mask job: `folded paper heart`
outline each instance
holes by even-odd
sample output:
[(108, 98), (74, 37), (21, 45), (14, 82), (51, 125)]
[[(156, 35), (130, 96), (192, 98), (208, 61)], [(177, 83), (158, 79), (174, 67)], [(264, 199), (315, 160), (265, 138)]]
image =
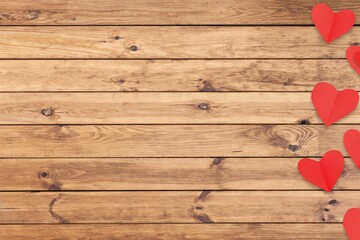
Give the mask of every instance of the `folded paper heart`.
[(360, 167), (360, 133), (359, 131), (354, 129), (349, 129), (344, 135), (344, 144), (346, 149), (350, 156), (357, 166), (359, 169)]
[(332, 150), (327, 152), (319, 162), (312, 159), (305, 158), (300, 160), (298, 164), (298, 168), (300, 173), (306, 180), (324, 190), (330, 192), (335, 185), (343, 170), (344, 166), (344, 160), (343, 156), (340, 152), (335, 150)]
[(360, 74), (360, 47), (356, 46), (351, 46), (347, 49), (346, 56), (348, 61), (351, 67), (359, 74)]
[(350, 113), (355, 109), (357, 105), (359, 100), (359, 96), (358, 92), (352, 89), (346, 89), (342, 91), (337, 91), (335, 87), (328, 83), (324, 82), (320, 82), (313, 89), (311, 98), (314, 106), (319, 116), (326, 126), (330, 126), (330, 125), (344, 117)]
[(348, 32), (353, 26), (355, 22), (355, 15), (353, 11), (349, 10), (344, 10), (337, 13), (333, 12), (332, 9), (323, 3), (319, 3), (313, 7), (312, 12), (312, 18), (315, 25), (321, 35), (326, 42), (329, 43), (333, 41), (337, 38)]
[(343, 224), (343, 225), (348, 236), (350, 240), (359, 240), (360, 238), (360, 209), (358, 208), (350, 208), (346, 213), (344, 217)]

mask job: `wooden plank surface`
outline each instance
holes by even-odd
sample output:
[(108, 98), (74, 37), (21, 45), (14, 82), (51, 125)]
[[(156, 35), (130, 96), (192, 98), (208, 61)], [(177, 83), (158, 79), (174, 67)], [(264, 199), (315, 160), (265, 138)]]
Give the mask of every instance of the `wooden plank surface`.
[(0, 153), (2, 158), (11, 157), (227, 157), (248, 157), (262, 156), (275, 157), (300, 156), (321, 156), (330, 149), (336, 149), (346, 154), (343, 144), (343, 135), (347, 130), (352, 128), (360, 130), (360, 125), (340, 125), (328, 127), (321, 125), (310, 126), (304, 125), (130, 125), (126, 126), (112, 125), (74, 125), (70, 126), (64, 125), (36, 126), (10, 126), (2, 125), (0, 129)]
[(155, 60), (151, 61), (137, 60), (29, 60), (22, 61), (14, 60), (2, 60), (0, 66), (0, 92), (13, 92), (20, 91), (24, 92), (45, 91), (116, 91), (124, 92), (165, 91), (177, 92), (192, 91), (210, 92), (245, 91), (311, 91), (316, 83), (320, 81), (326, 81), (333, 84), (339, 89), (348, 88), (353, 88), (360, 91), (360, 76), (354, 72), (346, 60), (287, 60), (275, 59), (273, 60), (180, 60), (176, 61), (166, 60)]
[(79, 224), (53, 225), (0, 225), (0, 237), (3, 239), (22, 240), (31, 236), (35, 239), (52, 240), (59, 240), (60, 235), (62, 240), (83, 239), (100, 239), (104, 240), (125, 239), (149, 239), (164, 240), (173, 239), (204, 240), (237, 239), (235, 240), (254, 239), (271, 240), (278, 239), (282, 240), (297, 239), (317, 239), (328, 240), (332, 239), (343, 240), (347, 239), (346, 235), (341, 224), (220, 224), (141, 224), (85, 224), (87, 225)]
[[(202, 93), (55, 93), (2, 93), (0, 100), (0, 124), (133, 124), (297, 124), (322, 123), (316, 112), (311, 101), (311, 93), (213, 93)], [(337, 122), (337, 124), (351, 123), (360, 124), (360, 110), (355, 110), (353, 113)]]
[(209, 223), (213, 222), (222, 223), (281, 223), (294, 222), (301, 223), (342, 222), (345, 213), (349, 208), (360, 207), (360, 192), (345, 191), (326, 193), (319, 191), (264, 191), (226, 191), (220, 192), (200, 191), (170, 191), (154, 192), (150, 191), (140, 192), (43, 192), (37, 193), (25, 192), (0, 192), (0, 223), (33, 223), (162, 223)]
[(150, 1), (144, 0), (123, 1), (107, 0), (103, 0), (100, 5), (97, 0), (79, 0), (75, 1), (65, 0), (49, 0), (45, 1), (37, 0), (12, 0), (14, 1), (0, 1), (0, 25), (85, 25), (89, 24), (104, 25), (118, 24), (122, 25), (137, 24), (145, 25), (154, 24), (255, 24), (263, 25), (266, 24), (312, 24), (310, 15), (312, 7), (319, 2), (325, 2), (331, 6), (335, 11), (339, 11), (343, 9), (350, 9), (354, 10), (356, 15), (360, 15), (360, 5), (358, 1), (354, 0), (344, 0), (340, 1), (330, 0), (322, 0), (324, 1), (312, 0), (307, 1), (299, 0), (293, 0), (284, 2), (276, 0), (244, 0), (240, 1), (236, 0), (225, 0), (221, 1), (211, 0), (196, 1), (188, 0), (171, 0), (167, 1), (155, 0)]
[[(202, 189), (213, 190), (314, 190), (319, 189), (304, 180), (298, 171), (297, 166), (299, 159), (295, 158), (120, 158), (116, 159), (110, 158), (89, 158), (73, 159), (69, 158), (35, 159), (1, 159), (0, 164), (0, 191), (14, 190), (18, 191), (41, 190), (162, 190), (198, 190)], [(360, 189), (360, 176), (357, 168), (351, 159), (346, 159), (343, 173), (334, 189), (339, 190), (348, 190)]]
[(65, 27), (29, 27), (1, 27), (0, 32), (0, 58), (4, 59), (41, 58), (118, 58), (122, 59), (163, 58), (181, 59), (202, 58), (208, 59), (219, 58), (246, 58), (250, 59), (259, 58), (293, 58), (297, 59), (306, 58), (345, 58), (346, 48), (357, 41), (360, 37), (360, 27), (356, 27), (332, 44), (326, 44), (320, 35), (314, 27), (233, 27), (205, 26), (189, 27), (183, 26), (149, 27), (132, 26), (128, 27), (73, 26)]

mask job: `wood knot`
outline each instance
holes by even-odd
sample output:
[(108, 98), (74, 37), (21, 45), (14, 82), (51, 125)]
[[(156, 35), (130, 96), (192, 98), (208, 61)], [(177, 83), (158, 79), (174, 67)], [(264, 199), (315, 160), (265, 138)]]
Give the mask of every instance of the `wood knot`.
[(347, 169), (344, 169), (341, 174), (341, 177), (345, 177), (347, 173), (346, 170)]
[(216, 90), (211, 81), (209, 80), (198, 79), (198, 81), (202, 81), (203, 86), (202, 87), (198, 85), (197, 88), (198, 86), (199, 91), (204, 92), (212, 92), (216, 91)]
[(304, 120), (300, 120), (299, 123), (302, 125), (306, 125), (310, 124), (310, 121), (306, 119), (302, 119)]
[(194, 218), (202, 222), (203, 223), (214, 223), (214, 221), (206, 214), (194, 214)]
[(338, 205), (339, 202), (335, 199), (333, 199), (329, 201), (328, 204), (334, 206)]
[(135, 45), (132, 45), (130, 48), (131, 51), (137, 51), (138, 49), (139, 48)]
[(53, 191), (58, 191), (62, 190), (60, 186), (53, 184), (51, 185), (50, 185), (48, 190)]
[(218, 157), (214, 159), (212, 163), (214, 165), (218, 165), (223, 161), (226, 159), (222, 157)]
[(297, 145), (289, 145), (288, 148), (290, 151), (295, 152), (299, 150), (299, 146)]
[(212, 191), (207, 190), (203, 190), (205, 191), (202, 191), (198, 197), (196, 198), (194, 202), (203, 201), (205, 201), (209, 196), (211, 192)]
[(40, 178), (48, 178), (49, 177), (49, 173), (46, 171), (41, 171), (41, 173), (40, 171), (38, 175), (39, 177)]
[(38, 18), (41, 13), (41, 11), (39, 10), (29, 10), (28, 9), (27, 14), (25, 17), (26, 20), (34, 20)]
[(41, 110), (41, 114), (48, 117), (53, 115), (54, 114), (54, 110), (50, 107), (51, 108), (45, 108)]
[(210, 105), (207, 103), (202, 103), (198, 105), (198, 108), (202, 110), (209, 110), (210, 109)]
[(118, 40), (122, 39), (121, 38), (120, 36), (114, 36), (113, 39)]

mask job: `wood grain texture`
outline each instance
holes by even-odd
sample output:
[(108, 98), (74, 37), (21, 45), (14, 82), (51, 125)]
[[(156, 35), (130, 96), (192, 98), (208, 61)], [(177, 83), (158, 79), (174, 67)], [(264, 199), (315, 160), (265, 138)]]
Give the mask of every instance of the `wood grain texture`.
[[(121, 158), (115, 159), (111, 158), (51, 159), (30, 159), (1, 159), (0, 164), (0, 191), (14, 190), (18, 191), (41, 190), (199, 190), (203, 189), (212, 190), (314, 190), (318, 188), (304, 180), (297, 170), (298, 158), (292, 158), (159, 158)], [(360, 189), (360, 178), (357, 168), (351, 159), (346, 159), (345, 169), (334, 189), (338, 190), (355, 189)]]
[(0, 33), (0, 59), (14, 58), (18, 59), (27, 58), (67, 58), (94, 58), (139, 59), (168, 58), (175, 59), (184, 58), (188, 59), (195, 58), (211, 59), (216, 58), (246, 58), (250, 59), (261, 58), (292, 58), (296, 59), (307, 58), (345, 58), (345, 51), (349, 45), (355, 44), (356, 39), (360, 39), (360, 27), (354, 27), (350, 32), (331, 44), (326, 44), (315, 28), (311, 26), (307, 27), (221, 27), (217, 26), (199, 27), (172, 26), (160, 27), (113, 27), (88, 26), (78, 27), (32, 27), (2, 27)]
[[(311, 101), (311, 93), (250, 93), (245, 93), (55, 93), (2, 93), (0, 100), (0, 124), (133, 124), (297, 124), (322, 123)], [(360, 110), (356, 110), (336, 123), (350, 123), (355, 124), (360, 123)]]
[(46, 2), (39, 0), (29, 0), (25, 1), (17, 0), (11, 1), (2, 1), (0, 4), (0, 24), (3, 25), (76, 25), (85, 25), (89, 24), (104, 25), (118, 24), (122, 25), (135, 24), (149, 25), (150, 24), (261, 24), (312, 24), (311, 17), (311, 10), (314, 5), (319, 2), (325, 2), (331, 6), (335, 11), (339, 11), (343, 9), (350, 9), (354, 10), (356, 15), (360, 15), (359, 9), (360, 5), (358, 1), (354, 0), (343, 0), (341, 1), (329, 0), (320, 1), (316, 0), (305, 1), (299, 0), (293, 0), (284, 2), (275, 0), (244, 0), (240, 1), (236, 0), (227, 0), (223, 1), (209, 0), (198, 1), (186, 0), (179, 1), (175, 0), (164, 1), (158, 0), (149, 1), (145, 0), (122, 1), (108, 0), (103, 0), (100, 5), (97, 0), (79, 0), (75, 1), (65, 0), (47, 0)]
[(69, 126), (65, 125), (37, 126), (5, 126), (0, 126), (0, 153), (2, 158), (11, 157), (227, 157), (245, 157), (266, 156), (271, 157), (304, 156), (321, 156), (330, 149), (336, 149), (346, 155), (343, 143), (343, 135), (347, 130), (352, 128), (360, 130), (360, 125), (337, 125), (326, 128), (322, 125), (309, 126), (303, 125), (130, 125), (126, 126), (112, 125), (75, 125)]
[(188, 191), (136, 192), (52, 192), (28, 193), (20, 192), (16, 193), (6, 192), (0, 193), (0, 223), (103, 223), (209, 223), (213, 222), (220, 223), (263, 223), (267, 222), (278, 223), (295, 222), (299, 223), (322, 222), (342, 222), (346, 209), (360, 207), (360, 192), (339, 191), (328, 194), (321, 191), (295, 191), (291, 192), (285, 191), (272, 191), (268, 192), (256, 191), (225, 191), (221, 192), (201, 191)]
[(317, 239), (328, 240), (332, 239), (343, 240), (347, 239), (346, 235), (341, 224), (223, 224), (219, 225), (213, 224), (120, 224), (98, 224), (94, 225), (90, 224), (85, 225), (81, 224), (52, 225), (0, 225), (0, 237), (3, 239), (22, 240), (31, 236), (35, 239), (52, 240), (59, 240), (60, 235), (62, 240), (83, 239), (93, 240), (98, 239), (106, 240), (123, 239), (138, 239), (161, 240), (175, 239), (200, 240), (211, 240), (226, 239), (245, 240), (252, 239), (272, 240), (277, 239), (284, 240)]
[(137, 60), (28, 60), (21, 61), (15, 60), (2, 60), (0, 66), (0, 91), (4, 92), (65, 91), (105, 91), (136, 92), (159, 91), (192, 92), (265, 91), (311, 91), (316, 83), (320, 81), (327, 81), (340, 89), (349, 88), (360, 90), (360, 76), (353, 71), (346, 60), (278, 60), (180, 60), (176, 61), (166, 60), (155, 60), (151, 61)]

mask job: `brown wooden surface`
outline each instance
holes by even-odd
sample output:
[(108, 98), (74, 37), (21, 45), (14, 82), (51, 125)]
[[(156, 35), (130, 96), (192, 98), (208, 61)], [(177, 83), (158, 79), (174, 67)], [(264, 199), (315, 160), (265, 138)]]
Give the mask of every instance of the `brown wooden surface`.
[(137, 92), (157, 91), (186, 92), (223, 92), (234, 91), (238, 92), (255, 91), (311, 91), (316, 83), (320, 81), (326, 81), (333, 84), (339, 89), (348, 88), (353, 88), (360, 91), (360, 76), (353, 71), (346, 60), (329, 60), (325, 59), (309, 60), (287, 60), (275, 59), (271, 60), (181, 60), (176, 61), (168, 60), (42, 60), (28, 60), (24, 61), (12, 60), (2, 60), (0, 66), (0, 92), (10, 92), (19, 91), (23, 92), (50, 91), (71, 91), (92, 92), (96, 91)]
[(106, 240), (121, 239), (153, 239), (160, 240), (177, 239), (200, 240), (235, 239), (237, 240), (252, 239), (263, 239), (268, 240), (279, 239), (283, 240), (294, 239), (329, 239), (345, 240), (347, 238), (341, 224), (223, 224), (219, 225), (209, 224), (116, 224), (77, 224), (75, 225), (67, 224), (65, 225), (0, 225), (0, 237), (4, 239), (22, 240), (27, 238), (28, 236), (32, 236), (37, 239), (52, 240), (59, 240), (60, 235), (62, 240), (81, 239), (102, 239)]
[(301, 0), (293, 0), (284, 2), (277, 0), (225, 0), (221, 1), (211, 0), (194, 1), (190, 0), (171, 0), (167, 1), (157, 0), (148, 1), (144, 0), (121, 1), (109, 0), (103, 0), (100, 5), (97, 0), (79, 0), (75, 1), (65, 0), (49, 0), (45, 1), (37, 0), (14, 0), (12, 1), (0, 1), (0, 25), (86, 25), (90, 24), (103, 25), (126, 25), (139, 24), (143, 25), (158, 24), (186, 24), (238, 24), (242, 25), (253, 24), (257, 24), (261, 25), (268, 24), (312, 24), (310, 14), (313, 5), (320, 2), (324, 2), (330, 5), (335, 11), (339, 11), (343, 9), (349, 9), (354, 10), (357, 15), (360, 15), (360, 3), (356, 0), (344, 0), (340, 1), (332, 0), (309, 0), (305, 1)]
[(345, 49), (355, 43), (360, 37), (360, 27), (356, 27), (349, 33), (332, 44), (326, 44), (313, 26), (303, 27), (294, 26), (288, 27), (240, 27), (206, 26), (154, 26), (150, 27), (134, 26), (129, 27), (107, 26), (88, 26), (48, 27), (28, 27), (2, 27), (0, 33), (0, 58), (4, 59), (13, 58), (17, 59), (28, 58), (92, 58), (147, 59), (152, 58), (156, 59), (169, 58), (175, 59), (188, 58), (202, 58), (206, 59), (221, 58), (246, 58), (250, 59), (261, 58), (292, 58), (296, 59), (311, 58), (346, 58)]
[(359, 200), (360, 192), (345, 191), (335, 192), (328, 194), (321, 191), (272, 191), (268, 192), (254, 191), (225, 191), (221, 192), (201, 191), (170, 191), (154, 192), (150, 191), (142, 192), (133, 191), (129, 192), (123, 192), (64, 192), (16, 193), (6, 192), (0, 193), (0, 200), (2, 204), (0, 210), (0, 223), (130, 223), (231, 223), (235, 222), (244, 223), (280, 223), (295, 222), (299, 223), (330, 222), (341, 222), (347, 209), (360, 206)]
[[(0, 124), (298, 124), (304, 121), (308, 124), (313, 123), (322, 123), (316, 112), (311, 101), (311, 93), (231, 93), (203, 93), (56, 93), (2, 93), (0, 101)], [(340, 120), (337, 124), (346, 123), (359, 123), (360, 111), (358, 109), (350, 115)]]
[(327, 128), (322, 125), (313, 126), (281, 125), (130, 125), (126, 126), (116, 125), (85, 125), (26, 126), (4, 126), (0, 127), (0, 151), (1, 157), (125, 157), (245, 157), (256, 157), (321, 156), (330, 149), (337, 149), (347, 155), (343, 143), (343, 134), (350, 128), (360, 130), (360, 125), (340, 125)]
[[(316, 190), (317, 188), (304, 180), (297, 170), (298, 158), (221, 158), (216, 158), (58, 158), (44, 159), (40, 158), (34, 159), (4, 159), (0, 161), (0, 191), (7, 191), (14, 190), (18, 191), (41, 190), (126, 190), (199, 190), (203, 189), (210, 190)], [(345, 168), (335, 188), (337, 190), (360, 190), (360, 176), (357, 168), (350, 158), (345, 160)], [(21, 171), (18, 170), (21, 165)]]
[[(359, 45), (360, 31), (359, 25), (331, 44), (325, 44), (311, 22), (311, 7), (321, 1), (235, 0), (186, 0), (80, 1), (58, 0), (0, 1), (0, 113), (0, 239), (205, 239), (347, 239), (341, 223), (347, 209), (360, 206), (360, 172), (350, 158), (346, 158), (346, 166), (333, 192), (325, 193), (303, 179), (296, 168), (300, 157), (320, 157), (329, 150), (338, 149), (347, 157), (342, 140), (344, 132), (351, 128), (360, 129), (359, 110), (355, 111), (335, 125), (327, 128), (322, 125), (310, 101), (310, 92), (316, 83), (327, 80), (339, 89), (352, 88), (360, 91), (360, 78), (347, 63), (345, 52), (349, 45)], [(359, 24), (360, 5), (357, 0), (325, 0), (334, 10), (353, 9)]]

